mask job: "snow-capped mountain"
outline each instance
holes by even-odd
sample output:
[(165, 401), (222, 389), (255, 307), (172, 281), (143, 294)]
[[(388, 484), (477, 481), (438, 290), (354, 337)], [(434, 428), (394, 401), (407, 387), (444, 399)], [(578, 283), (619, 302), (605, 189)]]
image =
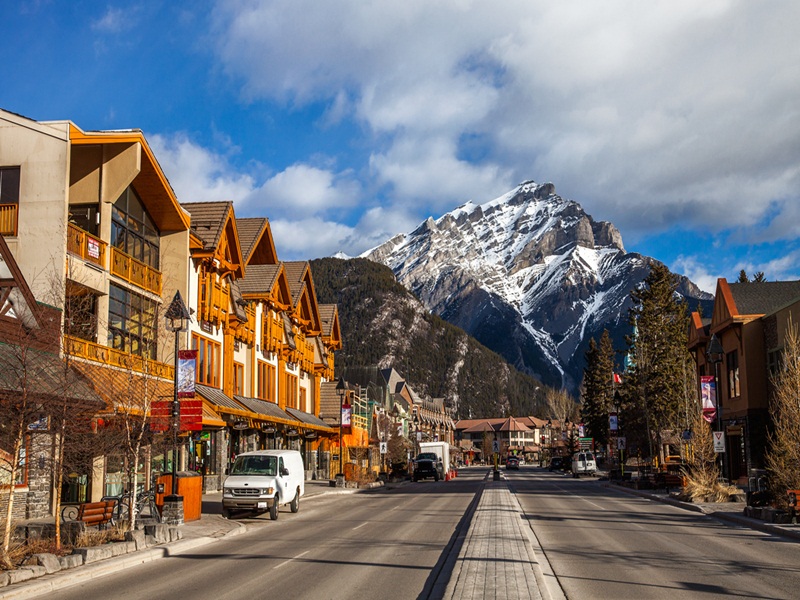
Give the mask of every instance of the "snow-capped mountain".
[[(479, 205), (469, 202), (436, 220), (429, 218), (410, 234), (400, 234), (361, 256), (390, 266), (400, 282), (418, 296), (430, 311), (459, 326), (521, 370), (535, 376), (547, 384), (576, 391), (580, 382), (589, 338), (599, 339), (604, 328), (608, 328), (616, 347), (622, 350), (624, 335), (630, 331), (627, 321), (631, 290), (645, 278), (654, 259), (625, 251), (619, 231), (609, 222), (595, 221), (575, 202), (559, 197), (552, 183), (538, 184), (529, 180), (498, 199)], [(679, 291), (695, 303), (711, 297), (682, 276)]]

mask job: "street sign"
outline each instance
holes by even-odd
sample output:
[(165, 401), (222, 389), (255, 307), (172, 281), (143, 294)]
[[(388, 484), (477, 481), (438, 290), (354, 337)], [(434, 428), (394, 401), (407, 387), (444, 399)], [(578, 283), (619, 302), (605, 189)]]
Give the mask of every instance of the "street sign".
[(620, 450), (625, 450), (626, 448), (626, 437), (618, 437), (617, 440), (617, 449)]
[(386, 442), (380, 442), (380, 454), (387, 454), (388, 450), (388, 443)]
[(715, 453), (725, 453), (725, 445), (724, 432), (720, 431), (713, 431), (713, 444)]
[(499, 440), (493, 440), (492, 449), (494, 453), (498, 453), (500, 450), (500, 444)]

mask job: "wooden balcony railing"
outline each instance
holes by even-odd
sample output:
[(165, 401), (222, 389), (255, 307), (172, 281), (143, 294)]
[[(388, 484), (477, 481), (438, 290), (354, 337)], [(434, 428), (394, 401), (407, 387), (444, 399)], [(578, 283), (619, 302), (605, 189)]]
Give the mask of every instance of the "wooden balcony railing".
[(208, 273), (200, 278), (200, 283), (199, 313), (198, 320), (207, 322), (218, 325), (227, 323), (228, 311), (230, 300), (230, 294), (228, 286), (223, 284), (213, 273)]
[(107, 243), (95, 236), (70, 223), (68, 228), (67, 251), (88, 261), (96, 264), (106, 270), (106, 255)]
[(0, 204), (0, 234), (11, 237), (17, 235), (18, 217), (18, 204)]
[(162, 292), (162, 276), (161, 272), (128, 255), (117, 248), (111, 247), (111, 273), (143, 289), (160, 296)]
[(249, 345), (253, 345), (255, 343), (256, 331), (256, 308), (249, 304), (245, 309), (248, 319), (247, 323), (241, 323), (236, 329), (234, 335), (235, 339)]
[(132, 370), (139, 373), (170, 380), (174, 380), (174, 369), (172, 365), (151, 360), (92, 342), (71, 336), (65, 336), (65, 347), (68, 354), (91, 361)]
[(281, 349), (284, 329), (283, 323), (280, 319), (272, 317), (271, 313), (263, 316), (263, 326), (262, 349), (265, 352), (277, 352)]

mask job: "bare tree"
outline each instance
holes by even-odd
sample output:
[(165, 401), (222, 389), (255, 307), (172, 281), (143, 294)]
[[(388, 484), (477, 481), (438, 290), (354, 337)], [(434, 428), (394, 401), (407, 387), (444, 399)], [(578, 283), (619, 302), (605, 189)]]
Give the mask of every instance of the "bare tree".
[(773, 379), (774, 391), (771, 400), (771, 412), (773, 416), (774, 428), (769, 437), (769, 447), (766, 457), (766, 464), (769, 475), (769, 485), (774, 498), (781, 504), (787, 503), (787, 490), (800, 489), (800, 333), (790, 318), (787, 324), (783, 356), (783, 367)]

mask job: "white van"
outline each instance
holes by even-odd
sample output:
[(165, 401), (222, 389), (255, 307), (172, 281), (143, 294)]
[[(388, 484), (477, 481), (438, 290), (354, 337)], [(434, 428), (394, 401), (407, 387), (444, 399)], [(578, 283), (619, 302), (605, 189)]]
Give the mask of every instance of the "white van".
[(571, 471), (572, 470), (573, 477), (578, 477), (583, 474), (594, 476), (596, 472), (596, 463), (595, 456), (589, 451), (582, 451), (573, 454)]
[(222, 513), (223, 518), (229, 518), (233, 512), (247, 511), (257, 515), (269, 511), (271, 520), (278, 519), (278, 507), (288, 503), (293, 513), (298, 512), (300, 499), (304, 494), (304, 468), (300, 452), (293, 450), (263, 450), (243, 453), (236, 458), (223, 484)]

